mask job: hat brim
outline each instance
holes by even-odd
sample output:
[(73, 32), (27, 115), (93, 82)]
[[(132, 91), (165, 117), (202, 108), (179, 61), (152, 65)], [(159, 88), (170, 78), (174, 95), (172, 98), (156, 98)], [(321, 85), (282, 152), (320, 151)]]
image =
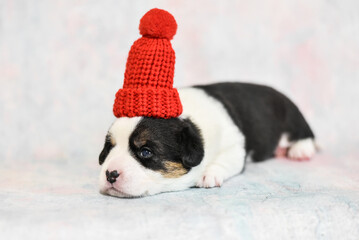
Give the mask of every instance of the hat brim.
[(177, 117), (182, 113), (182, 106), (178, 92), (175, 88), (170, 89), (166, 88), (140, 88), (136, 89), (132, 88), (124, 88), (117, 91), (113, 109), (114, 115), (119, 118), (120, 117), (131, 117), (142, 116), (147, 117), (162, 118), (167, 119)]

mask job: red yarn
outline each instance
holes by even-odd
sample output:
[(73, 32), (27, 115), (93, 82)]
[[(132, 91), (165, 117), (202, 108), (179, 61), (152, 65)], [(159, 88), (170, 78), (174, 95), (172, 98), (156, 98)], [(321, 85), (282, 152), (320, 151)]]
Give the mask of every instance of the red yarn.
[(175, 34), (177, 29), (177, 24), (174, 18), (171, 14), (164, 10), (163, 10), (155, 8), (149, 11), (141, 18), (139, 27), (140, 33), (142, 36), (155, 38), (166, 38), (169, 40), (171, 40)]
[(177, 90), (173, 86), (173, 82), (175, 58), (175, 53), (169, 40), (173, 37), (176, 31), (177, 25), (172, 15), (164, 10), (156, 9), (152, 9), (142, 17), (140, 25), (140, 31), (143, 37), (134, 42), (130, 50), (127, 61), (123, 88), (118, 90), (113, 108), (114, 115), (117, 117), (130, 117), (141, 116), (161, 118), (170, 118), (179, 116), (182, 112), (182, 107)]

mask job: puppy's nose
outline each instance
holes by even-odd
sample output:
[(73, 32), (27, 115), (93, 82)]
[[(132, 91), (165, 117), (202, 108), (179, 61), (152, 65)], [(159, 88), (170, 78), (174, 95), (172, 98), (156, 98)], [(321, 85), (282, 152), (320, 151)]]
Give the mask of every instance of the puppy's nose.
[(107, 170), (106, 169), (106, 173), (107, 181), (111, 183), (111, 184), (115, 182), (116, 182), (116, 178), (119, 177), (120, 174), (115, 170), (110, 172)]

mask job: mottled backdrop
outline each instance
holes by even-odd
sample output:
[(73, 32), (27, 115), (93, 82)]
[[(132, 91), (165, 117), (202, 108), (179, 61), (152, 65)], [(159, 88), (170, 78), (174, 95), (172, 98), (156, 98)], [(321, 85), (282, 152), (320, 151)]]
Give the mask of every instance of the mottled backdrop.
[[(237, 80), (267, 84), (280, 90), (297, 103), (316, 133), (323, 154), (328, 156), (339, 166), (344, 161), (349, 170), (354, 165), (358, 167), (359, 121), (359, 84), (359, 0), (287, 0), (190, 1), (171, 0), (153, 1), (143, 0), (129, 1), (107, 0), (102, 1), (88, 0), (47, 1), (43, 0), (0, 0), (0, 188), (8, 204), (16, 198), (22, 203), (21, 192), (56, 191), (58, 195), (82, 192), (78, 188), (67, 190), (66, 186), (76, 185), (76, 179), (81, 179), (84, 187), (97, 196), (95, 184), (98, 170), (97, 157), (101, 150), (106, 131), (113, 120), (112, 107), (116, 91), (122, 86), (127, 55), (131, 45), (139, 36), (138, 28), (139, 20), (145, 12), (154, 7), (166, 9), (174, 15), (178, 24), (178, 31), (172, 43), (176, 53), (175, 87), (229, 80)], [(7, 215), (16, 216), (17, 204)], [(41, 175), (46, 176), (49, 186), (44, 185)], [(327, 165), (324, 157), (321, 166)]]
[(177, 87), (223, 80), (238, 80), (268, 84), (281, 90), (296, 102), (307, 117), (324, 149), (336, 148), (346, 152), (355, 151), (359, 141), (358, 111), (355, 106), (359, 101), (359, 1), (354, 1), (199, 1), (0, 1), (0, 123), (1, 129), (0, 156), (2, 160), (50, 160), (60, 158), (72, 161), (79, 158), (88, 161), (95, 160), (107, 128), (113, 120), (112, 107), (115, 93), (122, 85), (127, 55), (131, 45), (139, 36), (138, 28), (139, 20), (146, 11), (154, 7), (165, 8), (177, 18), (178, 31), (172, 43), (177, 55), (175, 83)]

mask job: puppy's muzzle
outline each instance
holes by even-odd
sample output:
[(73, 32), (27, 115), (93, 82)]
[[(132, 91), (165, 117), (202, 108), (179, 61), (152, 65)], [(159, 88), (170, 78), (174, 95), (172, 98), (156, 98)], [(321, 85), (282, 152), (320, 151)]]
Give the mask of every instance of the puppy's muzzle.
[(112, 183), (116, 182), (116, 180), (120, 175), (116, 170), (109, 172), (107, 169), (106, 172), (106, 177), (108, 182), (112, 184)]

